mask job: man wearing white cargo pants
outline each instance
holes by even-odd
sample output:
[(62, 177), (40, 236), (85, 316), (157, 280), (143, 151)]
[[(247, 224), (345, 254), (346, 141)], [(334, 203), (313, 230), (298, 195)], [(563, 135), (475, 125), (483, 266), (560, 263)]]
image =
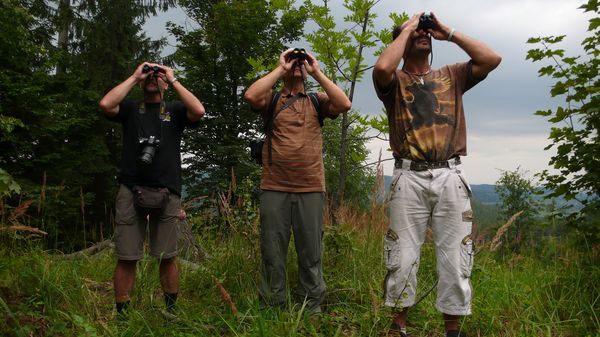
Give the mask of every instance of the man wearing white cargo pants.
[[(386, 109), (390, 130), (390, 144), (396, 161), (390, 196), (390, 227), (384, 239), (384, 259), (388, 273), (385, 279), (385, 305), (397, 308), (387, 336), (407, 336), (406, 325), (408, 309), (415, 303), (416, 275), (419, 267), (421, 246), (424, 241), (427, 226), (431, 225), (436, 250), (438, 282), (436, 308), (444, 314), (446, 337), (467, 336), (459, 327), (460, 316), (471, 314), (471, 294), (470, 275), (473, 262), (473, 247), (471, 236), (473, 214), (470, 203), (470, 188), (460, 169), (460, 157), (466, 155), (466, 130), (462, 99), (463, 94), (482, 80), (500, 63), (501, 57), (486, 45), (442, 24), (434, 14), (418, 13), (393, 32), (394, 41), (384, 50), (374, 67), (373, 73), (375, 88)], [(429, 60), (431, 52), (431, 37), (457, 44), (471, 57), (469, 61), (432, 69)], [(403, 57), (404, 63), (401, 69), (397, 69)]]
[(449, 168), (428, 169), (421, 171), (411, 170), (409, 160), (402, 160), (394, 172), (393, 183), (390, 194), (390, 228), (384, 239), (384, 254), (386, 266), (389, 271), (385, 284), (386, 289), (385, 304), (392, 307), (411, 307), (415, 302), (416, 274), (419, 263), (420, 249), (425, 239), (426, 227), (431, 224), (437, 255), (437, 270), (439, 277), (438, 297), (436, 306), (439, 311), (455, 315), (467, 315), (471, 313), (470, 303), (471, 295), (469, 280), (473, 259), (472, 241), (470, 237), (473, 213), (471, 209), (469, 187), (464, 179), (456, 159), (448, 161)]

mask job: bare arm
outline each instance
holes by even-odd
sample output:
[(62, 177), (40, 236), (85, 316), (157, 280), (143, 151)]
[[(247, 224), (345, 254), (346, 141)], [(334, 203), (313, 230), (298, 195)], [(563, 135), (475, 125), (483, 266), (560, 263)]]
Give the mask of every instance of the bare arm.
[(388, 87), (392, 81), (395, 73), (400, 63), (405, 52), (406, 47), (411, 36), (418, 26), (419, 18), (422, 13), (416, 14), (403, 25), (400, 35), (387, 47), (384, 50), (376, 62), (373, 70), (375, 79), (379, 88), (383, 88)]
[(304, 62), (304, 66), (306, 70), (321, 86), (329, 98), (329, 112), (333, 114), (339, 114), (347, 111), (352, 107), (352, 103), (341, 88), (340, 88), (322, 73), (318, 62), (311, 53), (307, 53), (307, 62)]
[(138, 66), (138, 67), (132, 75), (124, 81), (112, 89), (100, 100), (99, 105), (102, 110), (103, 110), (105, 115), (109, 117), (113, 117), (117, 115), (119, 111), (119, 105), (124, 99), (134, 86), (140, 81), (144, 80), (148, 75), (148, 73), (143, 73), (142, 70), (144, 64), (148, 64), (145, 62)]
[[(499, 53), (492, 49), (484, 43), (474, 39), (462, 33), (454, 31), (450, 41), (455, 43), (471, 57), (473, 63), (472, 70), (473, 77), (477, 79), (482, 79), (499, 65), (502, 59)], [(434, 38), (438, 40), (447, 40), (451, 31), (449, 27), (441, 23), (433, 13), (435, 28), (428, 30)]]
[(276, 68), (266, 75), (253, 83), (246, 91), (244, 95), (244, 100), (249, 103), (254, 110), (262, 110), (267, 106), (268, 102), (268, 97), (271, 97), (272, 88), (281, 76), (285, 75), (285, 71), (279, 64)]
[(247, 89), (244, 95), (244, 100), (249, 103), (254, 110), (262, 110), (269, 104), (268, 99), (271, 96), (272, 88), (279, 79), (287, 72), (291, 70), (295, 60), (293, 61), (286, 62), (285, 56), (294, 49), (292, 47), (280, 54), (278, 66), (268, 74), (256, 81)]

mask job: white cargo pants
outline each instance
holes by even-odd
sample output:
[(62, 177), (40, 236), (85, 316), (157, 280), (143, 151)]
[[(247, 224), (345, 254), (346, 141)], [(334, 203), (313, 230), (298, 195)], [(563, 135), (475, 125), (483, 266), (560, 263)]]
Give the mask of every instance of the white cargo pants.
[(454, 315), (471, 315), (471, 299), (472, 293), (470, 279), (473, 262), (473, 242), (471, 238), (473, 215), (470, 202), (471, 189), (460, 171), (460, 165), (455, 165), (454, 160), (449, 161), (451, 167), (418, 171), (410, 171), (410, 161), (402, 160), (402, 168), (395, 168), (390, 193), (390, 227), (384, 239), (384, 260), (388, 273), (384, 281), (385, 305), (392, 307), (409, 307), (414, 304), (417, 283), (416, 275), (419, 267), (421, 246), (425, 239), (427, 225), (431, 225), (436, 250), (438, 282), (436, 308), (443, 313)]

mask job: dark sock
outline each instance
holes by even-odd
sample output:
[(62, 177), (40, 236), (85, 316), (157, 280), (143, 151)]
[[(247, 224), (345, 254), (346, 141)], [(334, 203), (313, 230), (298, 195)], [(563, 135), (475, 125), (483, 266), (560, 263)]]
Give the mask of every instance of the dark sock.
[(123, 311), (127, 310), (130, 305), (130, 300), (128, 300), (124, 302), (116, 302), (116, 306), (117, 312), (118, 313), (120, 314), (124, 312)]
[(168, 311), (172, 311), (175, 309), (177, 297), (178, 293), (164, 293), (164, 297), (166, 306), (166, 308)]
[(130, 306), (130, 300), (128, 300), (124, 302), (116, 302), (117, 315), (117, 319), (120, 320), (126, 320), (126, 316), (125, 316), (127, 311)]

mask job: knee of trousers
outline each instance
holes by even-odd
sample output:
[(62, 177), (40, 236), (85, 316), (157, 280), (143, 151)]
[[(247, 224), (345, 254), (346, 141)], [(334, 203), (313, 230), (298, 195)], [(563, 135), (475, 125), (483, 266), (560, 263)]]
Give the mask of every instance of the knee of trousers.
[(439, 276), (437, 306), (443, 312), (450, 314), (458, 314), (462, 315), (470, 313), (471, 300), (472, 296), (471, 277), (471, 273), (474, 261), (474, 253), (472, 240), (468, 236), (460, 244), (459, 249), (451, 250), (447, 250), (441, 254), (447, 258), (442, 260), (440, 254), (438, 254), (438, 270)]

